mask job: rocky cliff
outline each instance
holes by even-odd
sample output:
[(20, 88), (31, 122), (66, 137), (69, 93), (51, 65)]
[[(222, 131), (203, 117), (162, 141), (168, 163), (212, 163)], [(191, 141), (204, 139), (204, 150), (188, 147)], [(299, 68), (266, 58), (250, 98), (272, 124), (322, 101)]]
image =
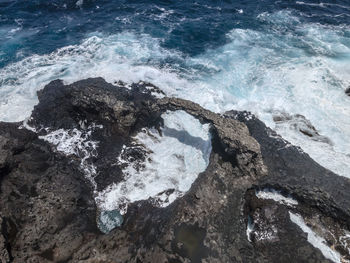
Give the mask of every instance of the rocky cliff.
[[(154, 85), (142, 82), (130, 85), (121, 82), (109, 84), (99, 77), (65, 85), (59, 80), (51, 82), (38, 94), (39, 102), (29, 119), (22, 123), (0, 123), (0, 262), (222, 262), (350, 262), (350, 180), (336, 175), (320, 166), (299, 148), (292, 146), (248, 112), (228, 112), (222, 115), (211, 112), (190, 101), (167, 97)], [(208, 154), (205, 169), (199, 171), (186, 189), (179, 186), (187, 180), (186, 165), (192, 167), (185, 154), (173, 154), (174, 161), (185, 167), (175, 171), (170, 186), (148, 196), (146, 192), (149, 176), (160, 177), (156, 170), (150, 170), (149, 166), (163, 156), (148, 147), (140, 138), (158, 143), (166, 136), (204, 155), (205, 150)], [(210, 145), (190, 130), (175, 128), (163, 128), (173, 120), (164, 116), (172, 112), (190, 115), (198, 127), (209, 127)], [(130, 185), (149, 198), (125, 197)], [(108, 209), (107, 198), (119, 196), (112, 209)], [(133, 175), (138, 174), (138, 181), (132, 180)], [(113, 193), (112, 186), (121, 190)], [(169, 149), (176, 144), (168, 144)]]

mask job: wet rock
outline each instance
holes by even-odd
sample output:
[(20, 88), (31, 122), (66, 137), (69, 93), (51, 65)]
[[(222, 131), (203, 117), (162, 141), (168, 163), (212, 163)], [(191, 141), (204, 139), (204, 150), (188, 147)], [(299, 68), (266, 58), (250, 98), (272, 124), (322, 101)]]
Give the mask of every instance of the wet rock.
[(350, 96), (350, 87), (348, 87), (345, 91), (346, 95)]
[[(295, 208), (290, 208), (275, 202), (272, 200), (263, 200), (256, 197), (253, 190), (248, 190), (246, 196), (246, 203), (245, 203), (248, 215), (251, 219), (250, 239), (255, 249), (260, 252), (272, 262), (276, 262), (283, 261), (287, 258), (292, 262), (332, 262), (326, 259), (320, 250), (314, 248), (312, 244), (308, 240), (307, 234), (297, 227), (290, 219), (289, 210), (295, 211)], [(299, 245), (292, 245), (293, 243)]]
[(264, 164), (268, 167), (269, 175), (260, 179), (260, 185), (264, 185), (284, 191), (311, 205), (323, 209), (325, 213), (346, 221), (350, 223), (349, 218), (350, 194), (344, 190), (350, 186), (350, 180), (339, 176), (321, 166), (312, 159), (299, 148), (293, 146), (282, 138), (275, 132), (266, 126), (259, 120), (255, 117), (249, 120), (244, 117), (244, 113), (240, 112), (229, 112), (227, 114), (246, 124), (252, 137), (254, 137), (260, 144), (262, 156)]
[[(17, 123), (0, 123), (0, 217), (5, 218), (8, 226), (6, 233), (0, 228), (0, 253), (14, 262), (116, 262), (183, 262), (332, 262), (308, 241), (307, 235), (290, 219), (289, 212), (298, 213), (309, 225), (323, 225), (326, 229), (336, 226), (336, 230), (325, 231), (312, 227), (313, 231), (332, 243), (331, 247), (347, 260), (347, 247), (342, 245), (342, 235), (346, 235), (350, 225), (350, 180), (340, 177), (320, 166), (307, 155), (281, 138), (252, 115), (246, 112), (228, 112), (223, 115), (213, 113), (190, 101), (167, 97), (156, 87), (151, 84), (142, 82), (130, 85), (120, 82), (109, 84), (99, 77), (65, 85), (60, 81), (52, 81), (38, 94), (39, 100), (28, 123), (32, 132)], [(123, 217), (116, 211), (98, 211), (94, 200), (95, 194), (112, 184), (126, 180), (123, 172), (124, 162), (137, 163), (141, 170), (148, 153), (135, 145), (132, 137), (143, 129), (153, 127), (159, 130), (163, 123), (161, 116), (164, 112), (184, 110), (203, 123), (209, 123), (212, 137), (212, 149), (206, 170), (199, 174), (188, 192), (165, 208), (158, 207), (156, 198), (132, 203)], [(292, 207), (272, 200), (257, 198), (255, 191), (263, 188), (272, 188), (296, 199), (298, 204)], [(105, 234), (98, 230), (97, 226), (103, 215), (108, 228)], [(169, 189), (159, 194), (169, 196), (175, 189)], [(248, 220), (254, 226), (247, 232)], [(78, 144), (70, 140), (73, 135), (78, 139)], [(331, 241), (330, 235), (335, 235), (337, 240)]]
[(273, 119), (276, 124), (276, 128), (277, 130), (283, 127), (283, 126), (287, 126), (291, 129), (295, 130), (310, 138), (315, 141), (323, 142), (328, 144), (333, 145), (332, 141), (328, 138), (326, 136), (320, 135), (316, 128), (312, 125), (312, 124), (305, 116), (298, 114), (291, 115), (287, 113), (283, 112), (275, 112), (274, 116), (273, 114)]

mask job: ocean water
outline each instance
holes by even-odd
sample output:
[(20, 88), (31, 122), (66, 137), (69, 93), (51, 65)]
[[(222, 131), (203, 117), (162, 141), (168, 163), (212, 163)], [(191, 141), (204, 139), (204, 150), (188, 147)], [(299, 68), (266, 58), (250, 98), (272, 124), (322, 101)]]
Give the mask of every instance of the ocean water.
[[(350, 0), (307, 0), (301, 1), (289, 0), (183, 1), (160, 0), (156, 1), (118, 1), (80, 0), (76, 1), (60, 0), (47, 1), (41, 0), (23, 1), (0, 0), (0, 121), (21, 121), (28, 117), (37, 101), (36, 91), (44, 87), (49, 81), (60, 78), (69, 83), (87, 77), (103, 76), (107, 81), (121, 80), (128, 82), (143, 80), (151, 82), (160, 87), (167, 95), (190, 99), (215, 112), (222, 112), (233, 109), (250, 111), (292, 143), (299, 146), (319, 163), (340, 175), (350, 177), (350, 98), (343, 93), (350, 85)], [(274, 116), (302, 114), (328, 141), (316, 140), (300, 132), (288, 121), (276, 124), (273, 120)]]
[[(118, 164), (127, 164), (123, 171), (125, 176), (124, 180), (116, 184), (111, 184), (102, 191), (97, 194), (96, 201), (99, 208), (104, 211), (119, 210), (121, 215), (126, 214), (129, 204), (141, 200), (153, 199), (153, 204), (159, 207), (166, 207), (178, 198), (183, 196), (189, 189), (200, 173), (205, 171), (209, 163), (209, 159), (211, 151), (211, 138), (209, 130), (210, 128), (209, 124), (202, 125), (197, 119), (183, 111), (175, 111), (162, 114), (164, 125), (161, 136), (156, 129), (149, 130), (145, 129), (134, 137), (134, 146), (124, 146), (121, 154), (118, 158)], [(123, 152), (129, 147), (142, 149), (148, 152), (147, 159), (143, 163), (136, 160), (132, 161), (123, 158)]]

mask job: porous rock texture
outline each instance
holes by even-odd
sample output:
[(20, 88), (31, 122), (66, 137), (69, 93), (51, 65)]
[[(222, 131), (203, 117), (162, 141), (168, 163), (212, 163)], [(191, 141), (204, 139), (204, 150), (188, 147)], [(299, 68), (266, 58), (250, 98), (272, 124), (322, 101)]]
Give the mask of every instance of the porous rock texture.
[[(154, 96), (163, 94), (161, 90), (151, 84), (142, 82), (128, 86), (121, 82), (111, 84), (98, 77), (66, 85), (59, 80), (53, 81), (38, 93), (39, 103), (35, 108), (28, 123), (0, 123), (0, 262), (173, 262), (331, 262), (322, 252), (307, 241), (307, 235), (290, 220), (289, 212), (300, 214), (316, 233), (320, 234), (346, 263), (349, 258), (349, 252), (339, 241), (343, 232), (350, 228), (350, 181), (331, 172), (319, 165), (298, 148), (291, 145), (249, 113), (232, 111), (222, 115), (211, 112), (192, 102), (177, 98)], [(115, 164), (123, 145), (131, 144), (131, 137), (137, 134), (143, 127), (162, 127), (162, 112), (183, 110), (192, 115), (200, 121), (211, 125), (212, 147), (209, 164), (206, 170), (200, 174), (187, 193), (165, 208), (154, 207), (149, 199), (131, 204), (121, 226), (106, 234), (99, 231), (95, 223), (99, 213), (93, 195), (112, 183), (121, 181), (124, 175), (121, 167)], [(97, 171), (93, 179), (95, 186), (87, 177), (81, 165), (83, 156), (65, 154), (40, 137), (59, 129), (74, 129), (89, 133), (90, 139), (98, 142), (96, 153), (88, 158)], [(290, 207), (270, 199), (259, 199), (254, 192), (264, 188), (273, 189), (298, 201), (298, 205)], [(144, 153), (135, 151), (128, 154), (140, 159), (145, 158)], [(248, 220), (254, 227), (247, 233)]]

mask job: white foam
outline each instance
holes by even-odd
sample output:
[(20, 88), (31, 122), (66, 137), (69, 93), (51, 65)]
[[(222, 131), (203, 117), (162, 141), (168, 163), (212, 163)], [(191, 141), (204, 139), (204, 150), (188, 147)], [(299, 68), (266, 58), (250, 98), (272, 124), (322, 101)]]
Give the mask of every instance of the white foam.
[(173, 14), (174, 12), (174, 11), (170, 9), (168, 10), (164, 8), (156, 6), (154, 7), (161, 13), (159, 14), (151, 14), (150, 16), (152, 19), (161, 21), (162, 24), (163, 20), (164, 19)]
[(118, 209), (123, 214), (127, 213), (127, 208), (130, 203), (141, 200), (145, 200), (151, 197), (158, 206), (165, 207), (187, 192), (198, 175), (205, 170), (209, 162), (209, 157), (211, 150), (211, 140), (209, 132), (209, 125), (203, 125), (196, 119), (190, 115), (182, 111), (168, 112), (162, 115), (165, 127), (162, 130), (162, 136), (155, 129), (141, 131), (135, 138), (137, 144), (144, 145), (139, 147), (144, 147), (149, 153), (143, 167), (139, 170), (134, 167), (133, 163), (128, 163), (128, 166), (122, 171), (125, 175), (124, 181), (110, 186), (100, 193), (96, 199), (98, 204), (102, 210), (109, 210)]
[[(349, 97), (344, 94), (344, 90), (350, 85), (350, 72), (347, 68), (350, 62), (349, 33), (349, 26), (341, 25), (333, 27), (310, 23), (302, 23), (287, 10), (273, 13), (262, 13), (257, 18), (269, 26), (263, 31), (256, 31), (249, 29), (234, 29), (226, 35), (230, 43), (191, 58), (178, 52), (167, 50), (161, 47), (158, 40), (147, 35), (137, 35), (126, 32), (110, 36), (104, 36), (99, 34), (89, 37), (79, 45), (65, 47), (46, 55), (34, 55), (0, 69), (1, 96), (0, 101), (0, 121), (20, 121), (29, 116), (33, 107), (37, 102), (36, 91), (53, 79), (62, 78), (66, 84), (84, 78), (101, 76), (111, 83), (118, 80), (128, 83), (143, 80), (154, 84), (159, 87), (169, 96), (175, 96), (192, 100), (213, 111), (220, 112), (233, 109), (250, 111), (292, 143), (299, 146), (320, 164), (343, 176), (350, 176), (350, 108)], [(315, 126), (319, 133), (331, 139), (333, 146), (320, 142), (316, 142), (295, 131), (276, 126), (271, 117), (276, 110), (282, 111), (292, 114), (302, 114)], [(160, 67), (167, 60), (176, 62)]]
[(316, 234), (313, 230), (306, 225), (303, 219), (300, 215), (290, 212), (289, 213), (291, 221), (300, 227), (303, 232), (307, 233), (307, 239), (310, 244), (321, 251), (325, 258), (337, 263), (341, 263), (341, 257), (339, 253), (333, 250), (328, 246), (326, 245), (326, 241), (321, 237)]
[(255, 240), (258, 241), (267, 241), (275, 239), (278, 237), (278, 232), (277, 228), (273, 225), (268, 229), (265, 229), (253, 232), (255, 233)]
[(323, 7), (334, 6), (339, 7), (341, 8), (350, 10), (350, 6), (346, 6), (338, 4), (332, 3), (324, 3), (322, 2), (317, 4), (313, 3), (306, 3), (302, 1), (296, 1), (296, 4), (303, 5), (314, 6)]
[(155, 97), (160, 99), (165, 97), (165, 95), (161, 93), (155, 92), (153, 87), (151, 86), (146, 86), (145, 88), (151, 91), (151, 95), (153, 95)]
[[(199, 56), (196, 61), (217, 72), (204, 78), (201, 82), (230, 94), (223, 103), (224, 108), (233, 103), (232, 107), (238, 110), (249, 110), (273, 129), (277, 128), (272, 119), (273, 112), (277, 110), (287, 112), (291, 114), (302, 114), (315, 126), (319, 133), (331, 139), (334, 144), (333, 146), (320, 142), (316, 142), (302, 134), (292, 130), (281, 128), (276, 131), (293, 144), (299, 146), (320, 164), (343, 176), (350, 176), (350, 108), (349, 97), (344, 94), (344, 90), (350, 85), (350, 72), (348, 68), (350, 61), (350, 48), (348, 44), (350, 39), (343, 34), (350, 28), (338, 27), (328, 27), (317, 24), (304, 24), (285, 10), (274, 14), (264, 13), (258, 18), (271, 25), (271, 30), (264, 32), (251, 30), (237, 29), (231, 31), (228, 36), (232, 41), (222, 47)], [(292, 33), (290, 28), (294, 29), (296, 33)], [(281, 35), (281, 31), (288, 32)]]
[(55, 146), (57, 151), (61, 152), (67, 155), (74, 155), (81, 158), (80, 166), (84, 173), (86, 177), (92, 184), (96, 189), (96, 184), (93, 177), (97, 174), (96, 167), (88, 160), (92, 157), (97, 157), (97, 151), (98, 142), (89, 140), (89, 138), (91, 135), (91, 129), (85, 132), (79, 130), (74, 128), (69, 130), (63, 129), (59, 129), (51, 132), (43, 136), (39, 136), (40, 139), (47, 141)]
[(270, 199), (282, 204), (289, 206), (293, 206), (298, 205), (298, 201), (290, 197), (286, 197), (281, 194), (281, 193), (273, 189), (265, 189), (263, 190), (256, 191), (256, 196), (261, 199)]
[(248, 219), (246, 231), (247, 238), (249, 242), (252, 242), (251, 237), (251, 235), (254, 230), (254, 223), (253, 223), (251, 218), (249, 215)]
[(99, 229), (104, 233), (107, 233), (114, 229), (114, 228), (119, 226), (122, 224), (123, 220), (122, 216), (120, 215), (118, 211), (101, 211), (101, 213), (99, 217), (98, 224)]
[(76, 2), (76, 6), (80, 8), (82, 7), (84, 1), (83, 0), (79, 0)]
[[(350, 232), (346, 231), (345, 231), (344, 235), (339, 238), (339, 240), (344, 249), (346, 249), (347, 250), (349, 255), (350, 255)], [(346, 261), (346, 262), (350, 262), (350, 261)]]
[(89, 37), (79, 45), (70, 46), (64, 47), (50, 54), (44, 55), (34, 55), (0, 69), (0, 82), (1, 88), (0, 109), (0, 120), (5, 121), (19, 121), (29, 117), (30, 113), (37, 101), (36, 91), (41, 89), (51, 81), (58, 78), (63, 79), (65, 83), (71, 83), (78, 80), (90, 77), (97, 77), (101, 76), (111, 83), (120, 80), (129, 84), (133, 82), (146, 81), (161, 87), (169, 96), (178, 94), (179, 87), (188, 89), (193, 91), (193, 95), (198, 95), (194, 89), (194, 84), (178, 76), (175, 69), (159, 69), (156, 65), (160, 61), (169, 57), (181, 60), (181, 55), (174, 52), (170, 52), (161, 48), (157, 40), (153, 39), (146, 35), (138, 36), (131, 33), (121, 33), (121, 34), (105, 37), (99, 35)]
[(27, 118), (23, 121), (22, 125), (19, 126), (19, 129), (26, 129), (36, 133), (37, 132), (36, 128), (29, 125), (28, 122), (31, 118)]

